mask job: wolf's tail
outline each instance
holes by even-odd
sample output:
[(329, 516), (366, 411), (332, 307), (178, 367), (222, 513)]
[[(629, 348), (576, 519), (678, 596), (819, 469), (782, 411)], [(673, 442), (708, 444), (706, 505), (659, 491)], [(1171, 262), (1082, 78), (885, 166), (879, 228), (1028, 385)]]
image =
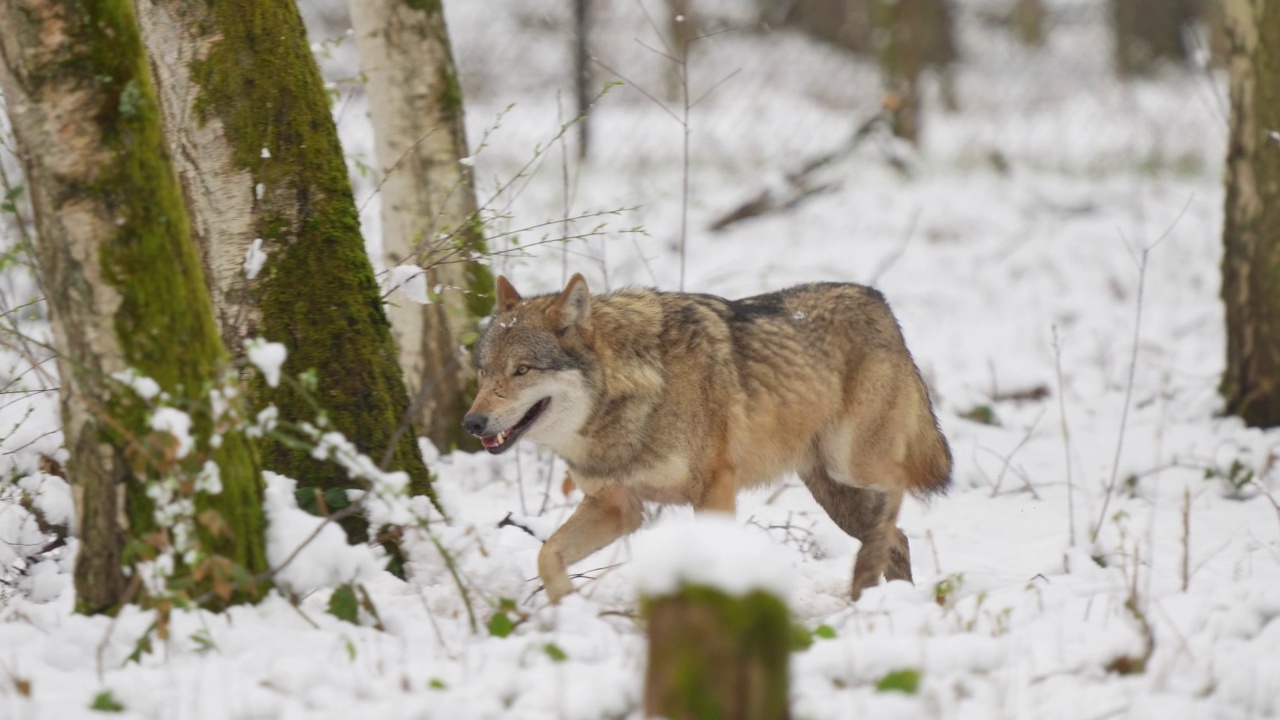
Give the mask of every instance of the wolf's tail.
[(925, 411), (919, 416), (914, 433), (907, 443), (907, 452), (904, 464), (908, 475), (907, 489), (918, 498), (945, 493), (951, 482), (952, 456), (947, 442), (939, 427), (927, 389), (922, 379), (917, 377), (920, 407)]

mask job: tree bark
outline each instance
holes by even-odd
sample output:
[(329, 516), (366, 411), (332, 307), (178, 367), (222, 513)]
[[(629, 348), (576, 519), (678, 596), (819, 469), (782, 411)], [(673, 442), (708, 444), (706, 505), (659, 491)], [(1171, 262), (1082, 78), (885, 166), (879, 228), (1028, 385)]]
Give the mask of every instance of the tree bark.
[(592, 76), (590, 58), (591, 0), (574, 0), (574, 65), (575, 87), (578, 123), (578, 159), (585, 159), (589, 153), (591, 120), (589, 113), (591, 101), (591, 80)]
[(36, 259), (50, 306), (59, 373), (63, 429), (69, 457), (66, 467), (77, 497), (80, 545), (75, 570), (78, 610), (104, 612), (128, 600), (124, 565), (140, 559), (124, 560), (126, 546), (159, 529), (147, 488), (163, 475), (178, 470), (150, 429), (148, 402), (111, 377), (130, 369), (155, 380), (177, 407), (191, 408), (198, 443), (180, 469), (188, 472), (210, 458), (220, 466), (223, 489), (219, 495), (198, 495), (197, 508), (216, 510), (229, 532), (201, 535), (204, 549), (227, 558), (253, 574), (266, 569), (261, 479), (251, 447), (240, 434), (225, 434), (219, 444), (210, 441), (212, 426), (205, 390), (218, 379), (225, 362), (200, 266), (190, 240), (190, 226), (162, 135), (160, 114), (129, 0), (13, 0), (0, 5), (0, 83), (24, 165), (37, 227)]
[[(178, 152), (184, 189), (195, 214), (197, 233), (228, 347), (239, 354), (245, 337), (260, 336), (287, 346), (286, 376), (313, 372), (316, 382), (310, 394), (296, 384), (270, 389), (260, 377), (250, 380), (255, 406), (277, 405), (282, 420), (313, 421), (318, 403), (331, 425), (377, 461), (389, 452), (392, 468), (409, 472), (411, 493), (431, 495), (430, 480), (411, 431), (394, 435), (407, 416), (409, 401), (373, 269), (365, 252), (354, 201), (327, 96), (295, 3), (290, 0), (134, 0), (140, 9), (155, 74), (159, 78), (167, 129)], [(262, 448), (264, 467), (296, 479), (301, 496), (351, 488), (351, 482), (337, 466), (314, 459), (308, 450), (268, 438)], [(246, 270), (247, 253), (258, 243), (266, 262), (254, 278)], [(343, 522), (353, 542), (367, 539), (360, 517)]]
[(391, 292), (388, 311), (411, 398), (425, 387), (428, 392), (417, 416), (419, 426), (441, 451), (459, 447), (478, 449), (477, 441), (462, 430), (460, 422), (475, 387), (468, 362), (459, 359), (459, 347), (474, 340), (479, 320), (491, 312), (494, 281), (486, 267), (464, 259), (486, 251), (470, 168), (462, 162), (469, 157), (460, 89), (441, 4), (399, 0), (354, 0), (348, 4), (366, 83), (378, 162), (386, 174), (381, 190), (384, 260), (388, 268), (406, 264), (424, 268), (431, 305), (410, 302), (403, 293)]
[(1188, 56), (1183, 30), (1196, 18), (1196, 0), (1111, 0), (1116, 66), (1121, 75), (1130, 76), (1147, 74), (1153, 71), (1161, 59), (1184, 61)]
[(1226, 309), (1227, 341), (1227, 364), (1222, 388), (1228, 412), (1240, 416), (1251, 427), (1272, 427), (1280, 425), (1280, 0), (1229, 0), (1227, 7), (1227, 33), (1230, 41), (1231, 129), (1227, 158), (1223, 277), (1222, 295)]
[(1032, 47), (1039, 47), (1044, 44), (1045, 36), (1045, 20), (1046, 12), (1042, 0), (1014, 0), (1013, 19), (1019, 38), (1023, 44)]
[(672, 596), (645, 599), (643, 608), (649, 623), (649, 652), (645, 682), (645, 717), (658, 716), (676, 720), (691, 718), (734, 718), (742, 720), (774, 720), (788, 717), (788, 677), (790, 622), (785, 604), (774, 596), (758, 591), (738, 598), (714, 589), (688, 585)]

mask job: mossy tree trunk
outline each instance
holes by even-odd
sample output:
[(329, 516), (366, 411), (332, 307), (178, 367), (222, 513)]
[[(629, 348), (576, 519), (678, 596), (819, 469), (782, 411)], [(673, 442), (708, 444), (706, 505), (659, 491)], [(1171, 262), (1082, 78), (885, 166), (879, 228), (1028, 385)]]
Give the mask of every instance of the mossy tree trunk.
[(348, 3), (363, 71), (375, 135), (377, 160), (386, 176), (380, 192), (384, 261), (388, 268), (410, 264), (424, 269), (431, 303), (423, 306), (392, 290), (388, 312), (411, 398), (427, 389), (416, 416), (422, 430), (442, 451), (457, 447), (479, 449), (477, 441), (461, 430), (460, 420), (470, 402), (474, 384), (469, 364), (459, 357), (459, 347), (475, 339), (478, 321), (491, 311), (493, 279), (487, 268), (466, 258), (486, 251), (470, 168), (462, 162), (469, 157), (461, 94), (441, 3), (416, 0), (354, 0)]
[(886, 98), (885, 105), (892, 115), (892, 127), (895, 135), (914, 144), (919, 144), (922, 123), (921, 78), (925, 68), (931, 66), (938, 70), (944, 103), (951, 109), (958, 107), (951, 67), (957, 55), (954, 37), (953, 16), (947, 0), (870, 0), (874, 3), (873, 14), (874, 36)]
[[(408, 415), (409, 401), (377, 283), (361, 237), (357, 212), (327, 96), (296, 5), (292, 0), (134, 0), (145, 18), (144, 31), (163, 100), (168, 132), (179, 152), (183, 187), (197, 216), (196, 227), (227, 344), (237, 353), (247, 335), (283, 343), (289, 352), (283, 371), (291, 377), (314, 371), (314, 398), (292, 383), (271, 390), (260, 377), (251, 381), (254, 405), (276, 404), (284, 421), (313, 421), (315, 400), (332, 425), (378, 462), (390, 451), (392, 468), (409, 472), (414, 494), (431, 494), (430, 479), (411, 430), (394, 437)], [(351, 482), (337, 466), (314, 459), (307, 449), (267, 438), (262, 448), (264, 466), (298, 480), (300, 495), (351, 488)], [(266, 261), (254, 279), (246, 276), (246, 255), (259, 240)], [(363, 540), (364, 524), (355, 517), (344, 523), (352, 540)]]
[[(241, 435), (226, 434), (215, 448), (205, 392), (218, 378), (226, 363), (190, 234), (189, 222), (161, 132), (161, 119), (130, 0), (13, 0), (0, 4), (0, 83), (24, 164), (39, 238), (36, 249), (38, 268), (48, 292), (60, 376), (63, 429), (69, 456), (67, 470), (77, 498), (80, 543), (75, 570), (78, 609), (91, 612), (107, 611), (127, 600), (124, 564), (140, 556), (126, 548), (159, 529), (147, 489), (161, 474), (200, 467), (207, 458), (219, 463), (223, 492), (197, 500), (197, 508), (216, 510), (229, 531), (202, 537), (207, 551), (225, 557), (251, 573), (266, 569), (261, 479), (251, 447)], [(189, 410), (195, 419), (196, 448), (182, 463), (164, 457), (163, 439), (150, 432), (147, 403), (111, 377), (130, 368), (155, 380), (176, 406)]]
[(1228, 0), (1227, 5), (1227, 33), (1230, 40), (1231, 128), (1227, 159), (1227, 192), (1225, 209), (1223, 298), (1226, 309), (1227, 339), (1227, 361), (1223, 387), (1228, 412), (1240, 416), (1251, 427), (1272, 427), (1280, 425), (1280, 0)]
[(645, 682), (645, 717), (658, 716), (676, 720), (710, 718), (734, 718), (742, 720), (776, 720), (788, 717), (788, 667), (791, 636), (789, 614), (784, 602), (760, 590), (738, 598), (708, 587), (688, 585), (671, 596), (644, 599), (644, 612), (649, 624), (649, 651)]
[(1153, 71), (1160, 60), (1182, 61), (1188, 57), (1188, 48), (1184, 34), (1188, 26), (1196, 19), (1197, 0), (1111, 0), (1116, 68), (1121, 75), (1130, 76), (1147, 74)]

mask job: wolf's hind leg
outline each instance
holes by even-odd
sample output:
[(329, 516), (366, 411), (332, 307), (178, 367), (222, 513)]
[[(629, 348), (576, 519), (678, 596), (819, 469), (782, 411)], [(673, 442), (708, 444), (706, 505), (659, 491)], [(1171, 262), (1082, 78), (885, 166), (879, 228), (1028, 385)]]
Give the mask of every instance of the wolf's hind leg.
[(856, 601), (865, 588), (877, 584), (882, 574), (888, 580), (902, 579), (912, 581), (909, 550), (905, 535), (896, 527), (896, 520), (903, 493), (887, 493), (877, 490), (846, 485), (833, 480), (823, 467), (819, 466), (804, 471), (800, 475), (817, 502), (840, 528), (862, 543), (854, 567), (851, 588), (852, 599)]
[(556, 603), (573, 590), (567, 571), (568, 566), (588, 556), (637, 529), (643, 521), (642, 504), (632, 493), (618, 486), (607, 486), (599, 493), (587, 496), (566, 522), (544, 544), (539, 554), (538, 563), (539, 573), (551, 602)]
[(891, 535), (888, 564), (885, 570), (886, 580), (905, 580), (913, 583), (909, 545), (908, 541), (904, 533), (899, 529), (895, 527), (891, 531)]

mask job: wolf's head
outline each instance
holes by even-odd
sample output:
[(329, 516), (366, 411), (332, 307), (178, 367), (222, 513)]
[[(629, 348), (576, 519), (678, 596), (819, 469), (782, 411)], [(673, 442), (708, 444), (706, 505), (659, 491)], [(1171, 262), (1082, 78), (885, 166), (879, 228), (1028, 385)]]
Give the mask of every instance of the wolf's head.
[(592, 338), (591, 296), (582, 274), (575, 274), (561, 293), (524, 299), (504, 276), (497, 279), (495, 315), (474, 348), (473, 359), (479, 382), (478, 395), (463, 421), (464, 429), (478, 437), (490, 454), (502, 453), (524, 436), (564, 453), (590, 412), (592, 395), (586, 371)]

